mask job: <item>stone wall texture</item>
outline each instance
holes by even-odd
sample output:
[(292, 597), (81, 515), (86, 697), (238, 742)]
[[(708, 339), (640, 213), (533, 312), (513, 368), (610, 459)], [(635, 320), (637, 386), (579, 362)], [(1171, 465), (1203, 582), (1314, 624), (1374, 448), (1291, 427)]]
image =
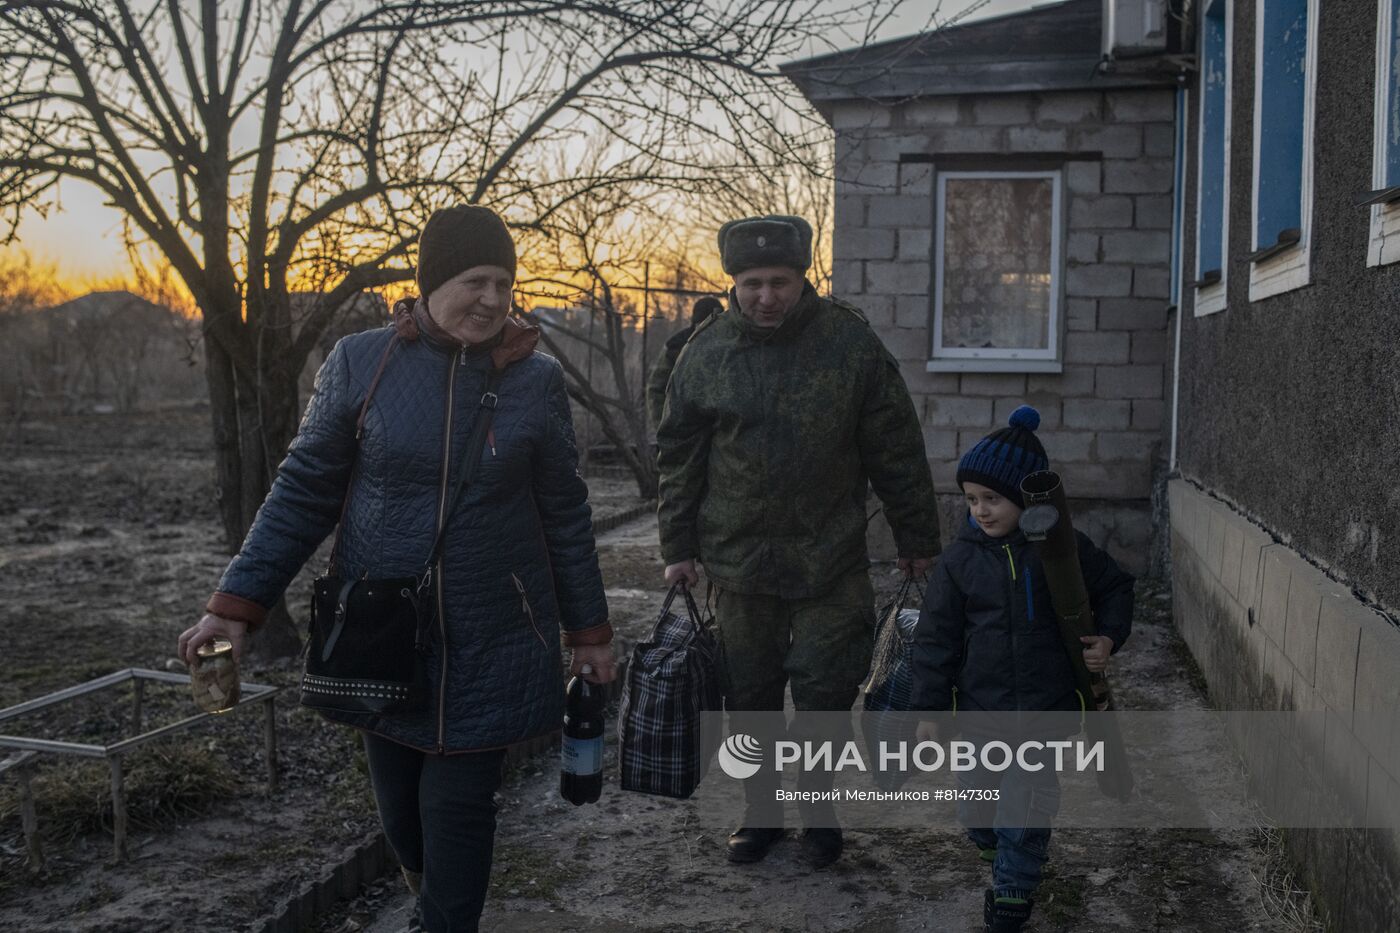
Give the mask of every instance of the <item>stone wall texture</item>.
[[(1040, 437), (1084, 518), (1085, 531), (1105, 531), (1110, 552), (1136, 573), (1145, 571), (1154, 527), (1148, 502), (1165, 453), (1170, 379), (1168, 322), (1174, 143), (1174, 91), (1163, 88), (927, 98), (888, 108), (865, 102), (837, 103), (832, 114), (837, 154), (833, 292), (862, 308), (898, 360), (919, 410), (936, 487), (951, 496), (958, 457), (1023, 403), (1034, 405), (1042, 414)], [(939, 166), (973, 167), (1051, 167), (1061, 171), (1064, 226), (1061, 309), (1062, 373), (928, 373), (933, 297), (934, 182)]]

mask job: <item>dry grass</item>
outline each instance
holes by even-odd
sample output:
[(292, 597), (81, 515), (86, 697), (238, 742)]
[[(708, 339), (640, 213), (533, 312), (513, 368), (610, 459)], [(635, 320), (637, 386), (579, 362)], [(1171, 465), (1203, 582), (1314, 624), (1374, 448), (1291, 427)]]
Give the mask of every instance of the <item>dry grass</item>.
[(1255, 830), (1254, 845), (1262, 852), (1263, 860), (1259, 870), (1251, 872), (1258, 886), (1265, 911), (1279, 933), (1325, 933), (1326, 927), (1319, 917), (1310, 892), (1296, 880), (1285, 849), (1282, 833), (1276, 828), (1265, 826)]
[[(204, 748), (168, 742), (132, 753), (125, 762), (124, 784), (129, 820), (132, 829), (155, 829), (200, 813), (211, 803), (237, 792), (235, 776), (219, 755)], [(81, 835), (111, 830), (113, 819), (109, 769), (105, 762), (74, 761), (52, 762), (38, 772), (32, 784), (40, 828), (46, 841), (66, 846)], [(19, 794), (14, 780), (0, 785), (0, 835), (7, 837), (19, 834)]]

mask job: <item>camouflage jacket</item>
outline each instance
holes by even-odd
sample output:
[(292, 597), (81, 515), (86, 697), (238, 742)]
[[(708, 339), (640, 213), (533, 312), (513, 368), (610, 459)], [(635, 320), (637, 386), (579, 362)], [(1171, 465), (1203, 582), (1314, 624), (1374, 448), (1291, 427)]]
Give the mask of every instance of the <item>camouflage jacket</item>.
[(673, 371), (658, 434), (660, 483), (659, 519), (662, 555), (667, 563), (699, 558), (712, 581), (739, 592), (801, 598), (822, 595), (841, 575), (868, 566), (865, 531), (867, 482), (881, 499), (902, 557), (930, 557), (939, 552), (937, 508), (919, 420), (897, 365), (862, 315), (852, 307), (819, 297), (809, 284), (798, 304), (777, 328), (759, 329), (739, 313), (732, 294), (729, 310), (706, 321), (685, 346)]

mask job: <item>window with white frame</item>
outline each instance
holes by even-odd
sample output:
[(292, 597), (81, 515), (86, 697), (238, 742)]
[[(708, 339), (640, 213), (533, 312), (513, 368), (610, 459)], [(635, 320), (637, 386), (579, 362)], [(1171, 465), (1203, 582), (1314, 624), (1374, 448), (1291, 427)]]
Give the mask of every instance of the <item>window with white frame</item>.
[(1226, 303), (1229, 183), (1232, 35), (1230, 0), (1212, 0), (1204, 5), (1201, 25), (1200, 86), (1197, 168), (1196, 293), (1193, 312), (1198, 316), (1224, 310)]
[(1257, 0), (1254, 129), (1253, 252), (1247, 257), (1251, 266), (1250, 299), (1258, 300), (1306, 285), (1310, 280), (1310, 240), (1312, 172), (1312, 133), (1317, 21), (1317, 0)]
[(940, 171), (936, 182), (934, 301), (930, 371), (1060, 372), (1061, 266), (1063, 235), (1061, 174), (1058, 170), (1010, 171)]
[(1379, 0), (1375, 114), (1375, 150), (1373, 164), (1373, 190), (1362, 197), (1359, 203), (1369, 206), (1371, 233), (1367, 265), (1374, 266), (1400, 261), (1400, 57), (1400, 4), (1392, 0)]

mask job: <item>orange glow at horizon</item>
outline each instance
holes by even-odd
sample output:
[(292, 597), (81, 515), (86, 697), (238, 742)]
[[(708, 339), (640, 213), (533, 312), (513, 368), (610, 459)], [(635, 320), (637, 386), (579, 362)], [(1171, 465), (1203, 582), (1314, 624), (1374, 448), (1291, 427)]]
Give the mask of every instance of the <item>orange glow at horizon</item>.
[[(119, 249), (104, 266), (65, 261), (43, 247), (48, 238), (38, 238), (37, 249), (30, 249), (30, 240), (0, 246), (0, 269), (23, 268), (59, 303), (92, 292), (125, 290), (189, 316), (199, 315), (191, 292), (165, 257), (149, 247), (139, 247), (134, 255), (123, 246), (119, 235), (101, 238), (108, 247), (115, 240)], [(573, 303), (590, 291), (588, 276), (560, 268), (583, 265), (571, 256), (550, 255), (523, 242), (516, 292), (527, 298), (526, 308), (550, 302)], [(724, 276), (708, 230), (694, 230), (674, 248), (674, 254), (652, 260), (650, 285), (657, 288), (688, 287), (703, 291), (713, 286), (727, 287), (728, 277)], [(613, 250), (631, 260), (608, 269), (609, 284), (629, 297), (644, 284), (644, 261), (645, 244), (619, 244)], [(324, 261), (311, 260), (296, 264), (286, 285), (293, 294), (318, 291), (335, 278)], [(372, 289), (385, 297), (387, 305), (417, 292), (412, 278)], [(335, 258), (332, 268), (341, 269), (353, 261), (359, 249)], [(685, 275), (678, 281), (677, 260), (684, 260)], [(634, 238), (645, 240), (644, 231)], [(241, 274), (243, 262), (236, 264)], [(81, 254), (90, 260), (91, 252)]]

